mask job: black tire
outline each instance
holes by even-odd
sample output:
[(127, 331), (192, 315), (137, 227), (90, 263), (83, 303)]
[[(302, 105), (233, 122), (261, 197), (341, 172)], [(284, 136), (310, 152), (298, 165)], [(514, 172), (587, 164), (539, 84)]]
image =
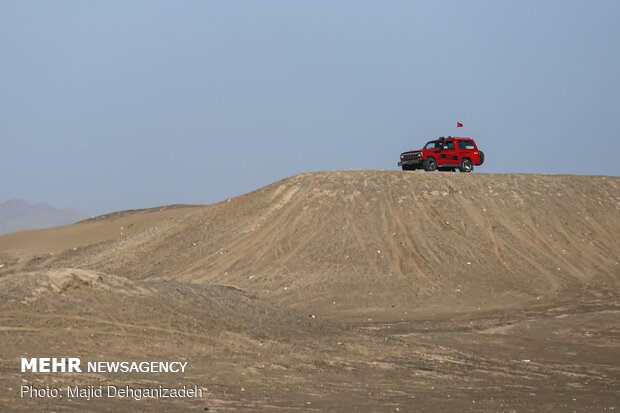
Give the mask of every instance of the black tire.
[(410, 166), (408, 165), (402, 165), (402, 170), (405, 171), (411, 170)]
[(473, 162), (468, 158), (463, 158), (460, 163), (459, 167), (459, 171), (468, 173), (473, 171), (474, 167)]
[(432, 157), (429, 157), (423, 161), (423, 167), (425, 171), (435, 171), (437, 168), (437, 164), (436, 160)]
[(482, 165), (484, 162), (485, 157), (483, 152), (481, 150), (479, 153), (480, 157), (478, 166)]

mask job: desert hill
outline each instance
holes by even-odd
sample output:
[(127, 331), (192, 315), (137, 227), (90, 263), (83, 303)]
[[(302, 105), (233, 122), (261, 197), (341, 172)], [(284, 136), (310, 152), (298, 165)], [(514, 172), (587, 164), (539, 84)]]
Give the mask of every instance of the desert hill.
[(583, 291), (604, 295), (617, 288), (620, 274), (620, 178), (599, 176), (427, 173), (362, 170), (308, 173), (285, 179), (253, 192), (212, 205), (200, 206), (174, 206), (112, 214), (61, 228), (23, 232), (0, 237), (0, 260), (5, 274), (47, 268), (79, 268), (102, 271), (136, 280), (156, 277), (179, 281), (231, 285), (281, 304), (333, 317), (357, 318), (402, 316), (406, 313), (464, 311), (540, 302), (548, 298), (570, 297)]
[[(620, 178), (597, 176), (463, 174), (363, 170), (308, 173), (288, 178), (247, 194), (210, 205), (175, 205), (109, 214), (62, 227), (18, 232), (0, 236), (0, 411), (132, 411), (365, 411), (605, 411), (619, 408), (617, 392), (620, 376), (617, 362), (620, 267)], [(45, 375), (19, 372), (21, 356), (79, 355), (83, 360), (184, 360), (189, 364), (185, 374), (127, 374)], [(133, 387), (195, 385), (205, 389), (205, 398), (189, 400), (71, 399), (20, 398), (18, 388), (22, 382), (37, 386), (114, 383)]]

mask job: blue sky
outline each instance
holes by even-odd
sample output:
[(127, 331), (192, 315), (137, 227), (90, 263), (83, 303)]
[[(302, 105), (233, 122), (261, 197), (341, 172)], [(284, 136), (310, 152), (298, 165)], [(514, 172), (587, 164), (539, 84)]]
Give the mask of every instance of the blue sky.
[(59, 207), (74, 206), (90, 215), (174, 203), (210, 203), (238, 195), (283, 178), (306, 171), (360, 168), (396, 170), (399, 152), (418, 148), (433, 136), (473, 136), (486, 155), (486, 163), (475, 172), (505, 172), (620, 175), (618, 125), (620, 85), (620, 2), (616, 1), (235, 1), (0, 1), (0, 201), (19, 197), (31, 202), (45, 201)]

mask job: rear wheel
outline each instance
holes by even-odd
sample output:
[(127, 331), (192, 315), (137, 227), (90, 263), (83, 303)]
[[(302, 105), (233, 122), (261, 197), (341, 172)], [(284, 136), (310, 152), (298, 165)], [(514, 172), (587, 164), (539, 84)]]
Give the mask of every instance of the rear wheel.
[(425, 171), (435, 171), (437, 168), (437, 163), (435, 159), (431, 157), (430, 157), (423, 161), (423, 167)]
[(462, 172), (472, 172), (474, 167), (473, 162), (468, 158), (463, 158), (460, 163), (459, 167), (459, 171)]

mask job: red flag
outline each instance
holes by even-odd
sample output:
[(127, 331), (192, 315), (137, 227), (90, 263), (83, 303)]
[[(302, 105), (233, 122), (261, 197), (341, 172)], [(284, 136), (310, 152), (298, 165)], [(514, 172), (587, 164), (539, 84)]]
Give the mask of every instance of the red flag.
[(457, 129), (459, 127), (463, 127), (463, 124), (459, 122), (457, 122)]

